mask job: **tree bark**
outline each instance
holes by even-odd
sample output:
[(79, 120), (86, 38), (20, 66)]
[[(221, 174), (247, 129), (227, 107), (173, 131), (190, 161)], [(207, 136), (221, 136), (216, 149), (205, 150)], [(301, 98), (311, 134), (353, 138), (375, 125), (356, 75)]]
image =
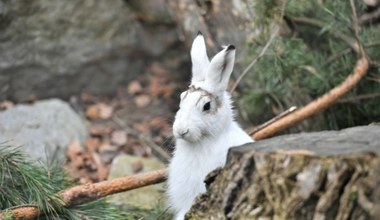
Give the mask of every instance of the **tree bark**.
[(281, 136), (232, 149), (229, 154), (226, 166), (212, 173), (206, 178), (207, 192), (197, 199), (187, 217), (189, 219), (313, 219), (375, 219), (380, 216), (380, 157), (378, 156), (380, 143), (378, 137), (380, 130), (380, 125), (372, 125), (337, 131), (309, 133)]
[(189, 48), (198, 31), (200, 31), (204, 34), (208, 50), (209, 57), (213, 57), (215, 53), (219, 51), (221, 46), (229, 44), (233, 44), (237, 49), (238, 53), (237, 53), (235, 69), (234, 73), (241, 73), (242, 71), (241, 63), (248, 53), (246, 45), (247, 39), (252, 39), (257, 32), (257, 29), (252, 22), (254, 13), (250, 6), (252, 2), (246, 0), (230, 1), (206, 0), (181, 0), (177, 1), (167, 1), (171, 12), (176, 21), (177, 27), (181, 40), (185, 42)]

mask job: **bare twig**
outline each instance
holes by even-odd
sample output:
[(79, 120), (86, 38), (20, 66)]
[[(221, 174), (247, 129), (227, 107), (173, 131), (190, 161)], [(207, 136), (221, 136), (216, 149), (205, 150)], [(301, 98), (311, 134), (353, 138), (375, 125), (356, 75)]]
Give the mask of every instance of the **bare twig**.
[(358, 18), (358, 22), (361, 24), (366, 24), (370, 22), (379, 18), (380, 18), (380, 7), (377, 8), (377, 9), (369, 13), (366, 13), (362, 15)]
[[(57, 194), (61, 197), (65, 207), (83, 204), (87, 202), (95, 200), (112, 194), (137, 188), (162, 182), (166, 180), (167, 174), (167, 169), (163, 169), (161, 170), (153, 171), (135, 175), (131, 176), (118, 178), (111, 180), (90, 184), (81, 185), (70, 188), (60, 192)], [(18, 219), (33, 219), (37, 217), (42, 214), (39, 208), (32, 206), (27, 207), (20, 207), (3, 211), (0, 212), (0, 220), (4, 217), (6, 213), (11, 214), (13, 218)]]
[(353, 25), (354, 35), (357, 42), (357, 44), (359, 47), (359, 51), (361, 56), (367, 56), (365, 52), (362, 44), (359, 37), (360, 27), (358, 21), (357, 13), (356, 12), (356, 8), (354, 0), (350, 0), (350, 3), (352, 11), (352, 15)]
[(170, 154), (161, 147), (159, 145), (155, 144), (153, 140), (147, 135), (141, 134), (140, 136), (139, 134), (139, 139), (142, 140), (143, 143), (151, 148), (160, 159), (165, 162), (169, 162), (171, 157)]
[(297, 123), (318, 113), (322, 111), (338, 101), (338, 99), (344, 95), (354, 87), (366, 74), (368, 70), (369, 66), (369, 61), (364, 57), (359, 59), (356, 64), (352, 74), (347, 77), (342, 83), (331, 90), (327, 93), (322, 96), (304, 107), (288, 115), (273, 123), (267, 127), (257, 132), (252, 135), (253, 139), (257, 140), (266, 138), (272, 136), (276, 133), (285, 129), (291, 127)]
[(260, 52), (245, 69), (242, 73), (237, 79), (236, 81), (232, 87), (230, 92), (232, 93), (236, 88), (242, 79), (257, 62), (265, 53), (277, 35), (279, 31), (279, 27), (276, 27), (276, 28), (271, 35), (269, 39), (265, 45)]
[(353, 28), (355, 32), (355, 35), (357, 38), (360, 30), (360, 27), (358, 22), (358, 18), (356, 10), (356, 6), (354, 0), (350, 0), (350, 4), (352, 11)]
[[(231, 93), (234, 92), (237, 86), (240, 82), (242, 79), (257, 62), (265, 53), (269, 47), (272, 43), (274, 39), (278, 34), (280, 28), (277, 26), (274, 30), (270, 36), (269, 40), (267, 42), (260, 52), (245, 69), (240, 75), (232, 87), (230, 91)], [(281, 8), (280, 19), (281, 20), (283, 19), (287, 2), (286, 0), (284, 0), (284, 1)]]
[(353, 103), (357, 101), (365, 99), (380, 98), (380, 93), (370, 93), (372, 94), (367, 94), (357, 95), (357, 96), (345, 99), (339, 101), (339, 103)]
[(271, 124), (272, 124), (276, 121), (295, 111), (297, 108), (296, 106), (292, 106), (292, 107), (283, 112), (266, 122), (254, 128), (251, 131), (247, 132), (251, 135), (252, 135), (260, 130), (261, 130), (267, 127)]

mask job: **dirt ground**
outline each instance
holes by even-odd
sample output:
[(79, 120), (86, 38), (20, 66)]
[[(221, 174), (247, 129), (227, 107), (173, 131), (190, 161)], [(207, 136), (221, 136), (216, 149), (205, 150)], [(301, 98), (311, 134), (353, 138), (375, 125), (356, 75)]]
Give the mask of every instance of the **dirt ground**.
[[(68, 146), (66, 168), (70, 176), (82, 183), (95, 182), (101, 181), (107, 179), (109, 171), (113, 158), (122, 153), (145, 157), (156, 157), (165, 163), (170, 159), (170, 153), (173, 147), (173, 143), (171, 127), (175, 112), (177, 108), (179, 100), (179, 93), (185, 86), (182, 79), (172, 77), (171, 69), (157, 63), (155, 63), (146, 68), (146, 71), (126, 86), (119, 88), (115, 96), (103, 97), (94, 96), (90, 94), (83, 94), (70, 98), (70, 104), (79, 112), (83, 112), (83, 116), (88, 120), (88, 124), (90, 137), (82, 147), (78, 142), (73, 142)], [(136, 163), (134, 167), (135, 173), (142, 169), (141, 164)]]

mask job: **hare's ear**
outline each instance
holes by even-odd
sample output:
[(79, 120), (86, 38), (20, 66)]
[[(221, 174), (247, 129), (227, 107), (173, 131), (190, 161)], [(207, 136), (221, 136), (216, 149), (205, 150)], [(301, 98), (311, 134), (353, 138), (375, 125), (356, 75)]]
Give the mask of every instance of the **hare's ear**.
[(207, 55), (206, 46), (204, 38), (201, 32), (198, 32), (197, 37), (194, 39), (191, 50), (192, 70), (192, 79), (191, 83), (193, 84), (197, 82), (204, 81), (205, 79), (205, 75), (210, 62), (209, 63), (209, 59)]
[(229, 79), (231, 75), (233, 69), (235, 57), (235, 47), (232, 45), (228, 45), (221, 51), (217, 54), (215, 56), (211, 61), (206, 75), (205, 81), (205, 85), (208, 91), (216, 93), (222, 92), (227, 89)]

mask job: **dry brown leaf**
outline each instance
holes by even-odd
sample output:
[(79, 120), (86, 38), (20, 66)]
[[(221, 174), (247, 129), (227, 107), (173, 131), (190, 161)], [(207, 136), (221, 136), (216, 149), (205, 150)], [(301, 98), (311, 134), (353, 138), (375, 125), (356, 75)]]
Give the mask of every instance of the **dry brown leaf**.
[(112, 131), (112, 127), (110, 125), (96, 124), (92, 124), (90, 127), (90, 134), (93, 136), (100, 136), (107, 135)]
[(97, 168), (97, 172), (98, 180), (101, 181), (107, 179), (108, 174), (108, 170), (107, 166), (105, 166), (102, 162), (101, 158), (99, 154), (94, 152), (93, 154), (92, 152), (92, 157), (94, 160)]
[(111, 117), (113, 113), (113, 107), (104, 103), (98, 103), (99, 113), (99, 118), (103, 119), (107, 119)]
[(90, 138), (85, 141), (85, 145), (88, 151), (89, 150), (91, 152), (97, 152), (99, 150), (101, 143), (99, 139), (100, 138)]
[(149, 124), (145, 122), (146, 123), (137, 123), (133, 124), (133, 128), (142, 133), (145, 133), (150, 131), (150, 126)]
[(11, 108), (14, 107), (14, 103), (10, 101), (6, 100), (0, 103), (0, 110), (6, 110)]
[(97, 104), (89, 106), (86, 110), (86, 116), (90, 119), (95, 119), (99, 118), (100, 111)]
[(149, 86), (149, 91), (150, 95), (154, 96), (152, 97), (157, 97), (162, 94), (162, 87), (164, 84), (160, 78), (158, 77), (154, 77), (152, 78), (151, 78)]
[(116, 130), (111, 133), (111, 143), (117, 146), (121, 146), (126, 144), (127, 142), (127, 132), (123, 130)]
[(113, 107), (104, 103), (98, 103), (88, 107), (86, 111), (86, 116), (90, 119), (107, 119), (111, 117), (113, 113)]
[(127, 88), (129, 94), (134, 95), (142, 92), (143, 89), (139, 81), (135, 80), (133, 81), (131, 81), (128, 86), (128, 90)]
[(153, 118), (149, 123), (150, 127), (151, 125), (152, 133), (157, 133), (162, 135), (166, 137), (171, 136), (172, 132), (172, 129), (170, 124), (165, 120), (161, 118), (157, 117), (155, 118)]
[(78, 140), (74, 140), (70, 142), (67, 147), (67, 153), (66, 151), (67, 157), (71, 158), (75, 158), (77, 156), (82, 154), (83, 150), (83, 148), (82, 148), (80, 143)]
[(146, 95), (140, 95), (136, 97), (135, 96), (134, 102), (135, 100), (135, 103), (139, 108), (143, 108), (149, 105), (151, 101), (151, 100), (150, 96)]
[(164, 85), (161, 90), (161, 94), (166, 98), (168, 98), (172, 97), (173, 94), (175, 89), (174, 89), (173, 85)]
[(149, 67), (148, 71), (154, 75), (155, 75), (163, 77), (167, 77), (168, 75), (168, 71), (159, 63), (154, 63)]

